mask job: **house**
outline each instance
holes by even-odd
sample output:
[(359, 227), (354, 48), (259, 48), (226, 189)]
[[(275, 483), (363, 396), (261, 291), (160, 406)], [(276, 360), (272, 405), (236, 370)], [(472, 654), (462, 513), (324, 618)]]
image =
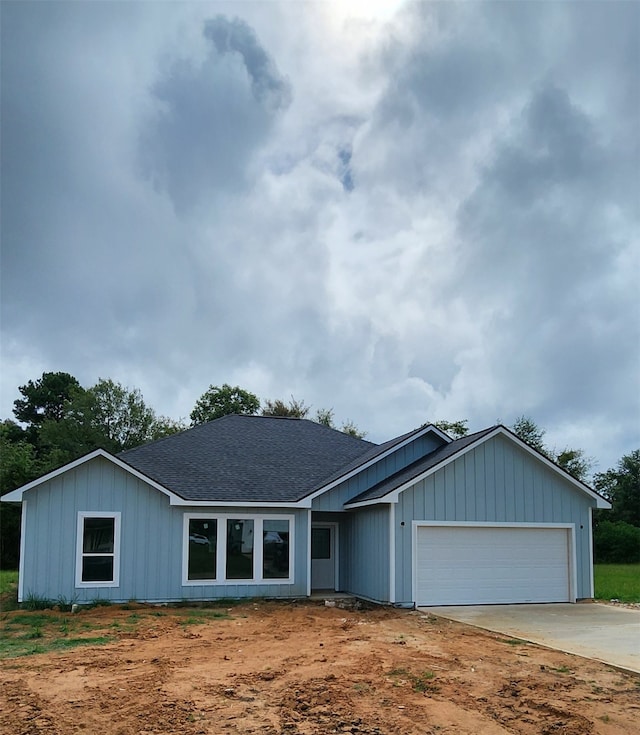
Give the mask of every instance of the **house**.
[(291, 598), (307, 596), (317, 590), (341, 590), (373, 601), (401, 606), (533, 602), (571, 602), (593, 596), (591, 509), (610, 507), (606, 500), (499, 425), (454, 440), (430, 424), (378, 446), (304, 419), (231, 415), (114, 456), (101, 448), (4, 496), (1, 500), (23, 502), (19, 587), (20, 601), (31, 595), (50, 599), (170, 601), (256, 596)]

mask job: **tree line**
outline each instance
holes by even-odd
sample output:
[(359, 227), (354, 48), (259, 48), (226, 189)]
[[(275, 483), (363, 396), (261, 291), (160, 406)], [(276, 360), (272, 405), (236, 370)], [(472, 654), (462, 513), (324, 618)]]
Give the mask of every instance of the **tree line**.
[[(17, 388), (21, 397), (14, 401), (13, 418), (0, 421), (0, 494), (4, 494), (99, 447), (116, 453), (230, 414), (308, 418), (357, 438), (367, 436), (351, 420), (336, 423), (333, 408), (320, 408), (312, 415), (310, 406), (292, 396), (289, 401), (275, 399), (262, 402), (256, 395), (238, 386), (210, 386), (197, 400), (190, 414), (190, 423), (183, 419), (175, 420), (158, 414), (145, 402), (139, 389), (126, 387), (110, 379), (100, 379), (91, 387), (83, 388), (75, 377), (66, 372), (44, 372), (41, 377)], [(594, 544), (596, 561), (609, 562), (640, 561), (640, 449), (621, 457), (616, 467), (593, 475), (593, 487), (613, 504), (612, 511), (594, 511)], [(524, 441), (581, 481), (587, 481), (594, 463), (582, 450), (565, 447), (560, 450), (546, 446), (544, 439), (545, 432), (530, 417), (520, 416), (510, 428)], [(0, 508), (0, 567), (17, 568), (21, 507), (3, 504)], [(453, 421), (443, 420), (432, 422), (455, 439), (469, 434), (468, 419)]]

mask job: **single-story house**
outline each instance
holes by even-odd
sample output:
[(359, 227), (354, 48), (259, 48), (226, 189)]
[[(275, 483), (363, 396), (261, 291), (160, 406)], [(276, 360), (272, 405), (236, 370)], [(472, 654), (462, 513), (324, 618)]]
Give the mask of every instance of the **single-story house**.
[(371, 601), (401, 606), (575, 601), (593, 596), (591, 509), (611, 507), (606, 500), (499, 424), (455, 440), (431, 424), (378, 445), (303, 419), (231, 415), (116, 455), (98, 449), (4, 496), (1, 500), (23, 502), (18, 599), (30, 596), (86, 602), (100, 598), (115, 601), (173, 601), (265, 596), (287, 598), (310, 596), (315, 591), (343, 591)]

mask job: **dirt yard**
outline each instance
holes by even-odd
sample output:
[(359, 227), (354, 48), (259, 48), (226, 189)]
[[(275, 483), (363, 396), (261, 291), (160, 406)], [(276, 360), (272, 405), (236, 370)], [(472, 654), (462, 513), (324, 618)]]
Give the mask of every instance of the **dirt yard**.
[(25, 615), (51, 616), (34, 635), (45, 647), (54, 629), (64, 638), (74, 625), (77, 636), (107, 636), (112, 642), (1, 660), (0, 665), (0, 732), (9, 735), (96, 733), (103, 735), (207, 734), (324, 735), (329, 733), (388, 734), (467, 734), (530, 733), (555, 735), (614, 734), (637, 732), (640, 715), (640, 678), (598, 663), (485, 632), (418, 612), (378, 608), (353, 610), (326, 607), (321, 603), (291, 603), (259, 602), (223, 608), (192, 610), (136, 606), (96, 608), (75, 613), (4, 613), (4, 637), (14, 636)]

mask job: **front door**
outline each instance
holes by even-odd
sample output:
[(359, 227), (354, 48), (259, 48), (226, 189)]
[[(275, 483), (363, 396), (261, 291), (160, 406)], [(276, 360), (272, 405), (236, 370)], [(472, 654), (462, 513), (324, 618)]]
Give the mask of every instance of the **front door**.
[(336, 568), (337, 558), (336, 535), (336, 524), (318, 524), (313, 525), (311, 531), (311, 587), (315, 590), (336, 590)]

